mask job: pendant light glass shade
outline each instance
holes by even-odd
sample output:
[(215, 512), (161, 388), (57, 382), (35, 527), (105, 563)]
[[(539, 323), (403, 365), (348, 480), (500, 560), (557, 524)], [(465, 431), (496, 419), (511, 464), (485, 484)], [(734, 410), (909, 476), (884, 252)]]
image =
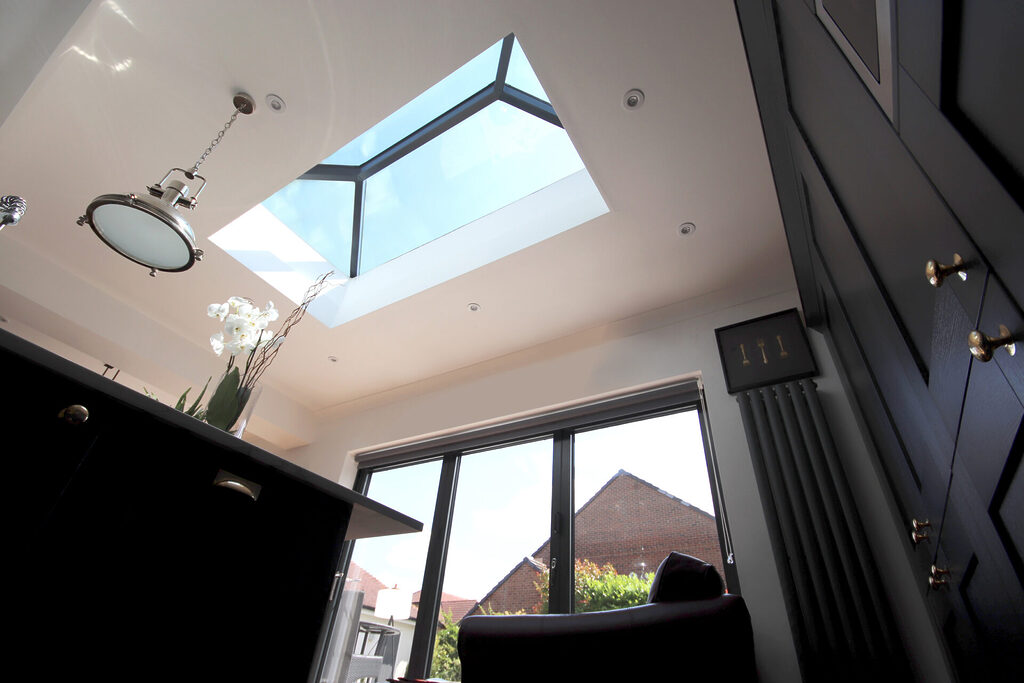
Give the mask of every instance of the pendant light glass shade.
[(97, 197), (88, 207), (84, 218), (99, 238), (114, 250), (131, 260), (155, 270), (174, 272), (188, 269), (197, 261), (202, 259), (203, 252), (195, 247), (195, 235), (190, 225), (171, 203), (158, 199), (128, 195), (109, 194)]

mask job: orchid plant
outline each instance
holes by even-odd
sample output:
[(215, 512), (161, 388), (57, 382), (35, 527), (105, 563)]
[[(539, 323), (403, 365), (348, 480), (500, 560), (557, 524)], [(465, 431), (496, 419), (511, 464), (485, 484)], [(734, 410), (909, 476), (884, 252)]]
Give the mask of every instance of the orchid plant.
[(242, 297), (230, 297), (227, 302), (209, 304), (206, 315), (221, 322), (224, 327), (210, 337), (211, 348), (219, 356), (228, 353), (226, 369), (205, 409), (199, 406), (210, 380), (190, 407), (186, 409), (188, 389), (178, 400), (177, 408), (226, 431), (236, 422), (250, 398), (255, 387), (275, 357), (290, 331), (302, 318), (311, 303), (327, 285), (328, 278), (333, 275), (333, 270), (321, 276), (308, 288), (301, 304), (285, 319), (277, 332), (271, 330), (270, 325), (278, 320), (280, 314), (271, 301), (262, 310), (250, 299)]

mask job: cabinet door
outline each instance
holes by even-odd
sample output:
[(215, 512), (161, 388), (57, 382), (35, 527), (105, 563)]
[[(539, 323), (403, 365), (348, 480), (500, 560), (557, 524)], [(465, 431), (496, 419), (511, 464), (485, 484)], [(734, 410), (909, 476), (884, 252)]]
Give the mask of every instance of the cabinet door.
[(6, 448), (5, 477), (9, 487), (9, 493), (19, 504), (10, 506), (15, 516), (11, 528), (30, 535), (36, 531), (67, 486), (75, 472), (91, 449), (113, 409), (112, 402), (100, 393), (86, 388), (57, 375), (43, 366), (27, 362), (8, 351), (0, 351), (0, 362), (4, 369), (8, 388), (0, 394), (0, 412), (11, 434), (23, 435), (20, 446), (15, 445), (12, 437)]
[[(930, 379), (933, 340), (936, 327), (934, 296), (928, 287), (923, 287), (925, 263), (933, 259), (950, 265), (956, 252), (969, 264), (980, 264), (983, 258), (930, 180), (907, 150), (898, 132), (862, 82), (811, 7), (799, 0), (778, 0), (779, 39), (784, 61), (790, 111), (798, 132), (817, 163), (838, 206), (867, 261), (888, 308), (892, 310), (904, 340), (925, 383)], [(975, 320), (979, 311), (984, 277), (964, 281), (955, 291), (969, 319)], [(955, 432), (958, 415), (953, 415), (951, 431)]]
[(899, 33), (899, 117), (901, 138), (1019, 304), (1024, 293), (1024, 157), (1024, 137), (1019, 123), (1024, 115), (1024, 88), (1020, 87), (1024, 63), (1024, 4), (1013, 0), (902, 0), (897, 4)]
[[(349, 510), (346, 505), (238, 454), (155, 421), (149, 416), (126, 409), (118, 417), (118, 428), (100, 439), (40, 532), (34, 560), (39, 570), (33, 586), (37, 603), (35, 642), (63, 654), (46, 662), (46, 674), (56, 679), (89, 671), (104, 680), (217, 680), (280, 681), (304, 680), (310, 669)], [(222, 470), (260, 486), (256, 500), (234, 489), (213, 485)]]
[[(949, 582), (930, 597), (943, 611), (943, 626), (962, 675), (975, 680), (997, 680), (1024, 668), (1024, 651), (1019, 647), (1024, 640), (1024, 573), (1021, 560), (1024, 549), (1024, 475), (1019, 464), (1024, 443), (1024, 352), (1011, 355), (1004, 349), (996, 349), (990, 362), (973, 360), (955, 457), (948, 501), (936, 563), (939, 579)], [(980, 329), (992, 335), (1001, 325), (1024, 337), (1024, 320), (1001, 286), (992, 278), (987, 290)]]
[[(835, 319), (846, 318), (857, 340), (887, 412), (900, 437), (899, 448), (880, 449), (889, 478), (895, 488), (910, 540), (912, 520), (938, 525), (945, 502), (962, 400), (971, 356), (965, 350), (963, 341), (976, 322), (976, 315), (966, 309), (962, 300), (974, 301), (974, 292), (982, 292), (987, 270), (978, 262), (965, 272), (966, 281), (954, 273), (938, 288), (930, 286), (924, 275), (924, 263), (904, 262), (909, 286), (915, 288), (922, 306), (928, 306), (929, 336), (928, 378), (921, 375), (896, 313), (889, 306), (869, 258), (844, 216), (805, 143), (794, 129), (792, 140), (793, 153), (801, 176), (813, 249), (820, 255), (830, 290), (834, 290), (837, 303), (843, 310)], [(931, 562), (932, 547), (919, 553), (923, 569)], [(876, 402), (876, 396), (862, 395), (860, 401)]]

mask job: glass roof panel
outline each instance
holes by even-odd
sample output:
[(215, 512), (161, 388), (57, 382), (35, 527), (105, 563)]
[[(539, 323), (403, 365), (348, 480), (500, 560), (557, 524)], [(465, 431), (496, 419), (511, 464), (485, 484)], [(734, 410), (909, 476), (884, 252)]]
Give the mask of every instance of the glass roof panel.
[(442, 114), (488, 85), (495, 81), (501, 48), (501, 40), (441, 81), (324, 160), (323, 164), (352, 165), (361, 165), (381, 152)]
[(339, 274), (348, 274), (350, 269), (353, 215), (354, 183), (342, 181), (295, 180), (261, 204), (331, 264)]
[(365, 209), (359, 272), (364, 273), (375, 267), (537, 191), (583, 168), (583, 163), (564, 130), (502, 102), (496, 102), (365, 181)]
[(514, 39), (506, 81), (506, 83), (547, 102), (549, 99), (540, 83), (527, 58), (518, 40)]

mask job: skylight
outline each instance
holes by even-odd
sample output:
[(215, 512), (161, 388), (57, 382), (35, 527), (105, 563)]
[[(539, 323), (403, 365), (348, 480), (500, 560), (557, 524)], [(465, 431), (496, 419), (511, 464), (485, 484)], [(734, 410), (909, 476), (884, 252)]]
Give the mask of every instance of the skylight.
[(226, 227), (211, 236), (211, 240), (291, 299), (302, 298), (301, 283), (332, 267), (338, 274), (334, 289), (322, 295), (309, 311), (329, 326), (337, 325), (501, 258), (608, 211), (516, 38), (509, 35)]

